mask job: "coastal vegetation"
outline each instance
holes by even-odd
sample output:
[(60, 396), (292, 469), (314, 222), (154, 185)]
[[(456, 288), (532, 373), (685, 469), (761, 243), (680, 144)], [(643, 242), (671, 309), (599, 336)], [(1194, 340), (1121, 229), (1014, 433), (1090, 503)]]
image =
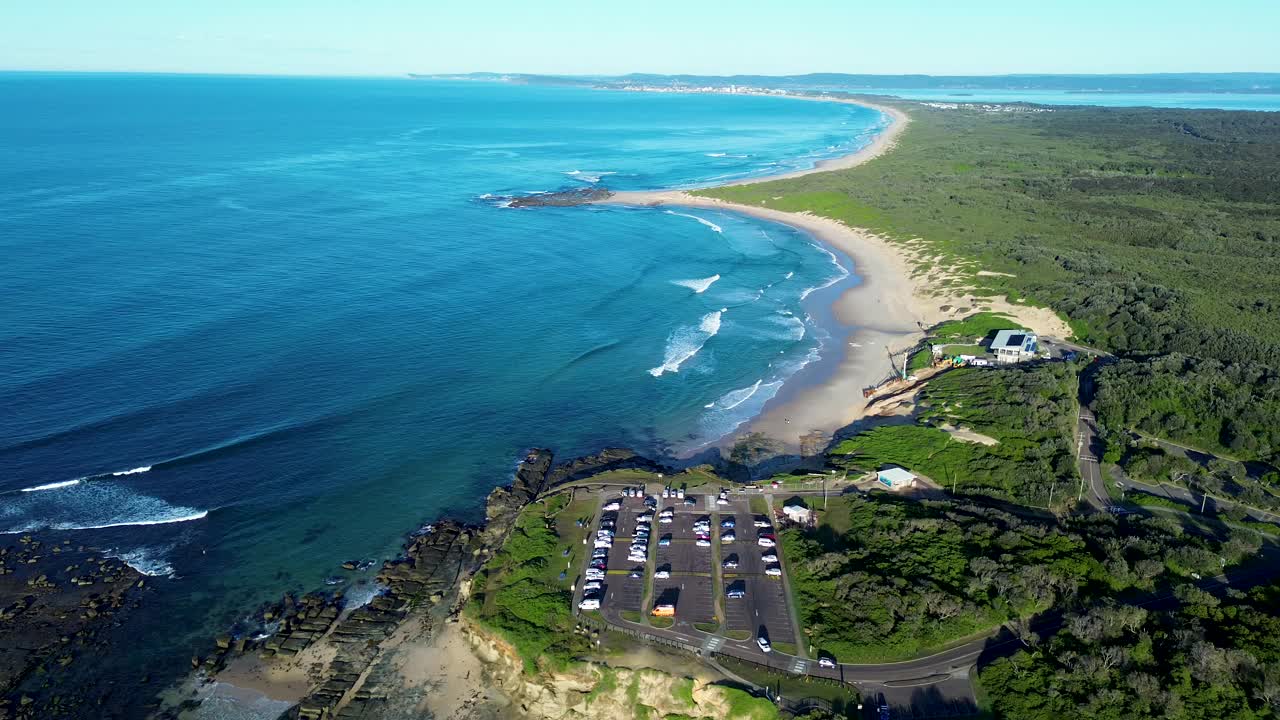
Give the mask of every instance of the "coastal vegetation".
[(1138, 515), (1125, 519), (1032, 517), (965, 501), (916, 501), (879, 493), (843, 496), (828, 509), (815, 529), (789, 528), (782, 535), (802, 623), (812, 645), (847, 662), (883, 662), (913, 657), (1012, 620), (1024, 619), (1066, 601), (1085, 604), (1126, 593), (1150, 592), (1160, 585), (1199, 575), (1210, 575), (1252, 556), (1261, 547), (1258, 534), (1243, 530), (1216, 537), (1190, 533), (1173, 519)]
[(1068, 616), (1062, 631), (1048, 639), (1028, 638), (1028, 647), (981, 670), (981, 681), (998, 716), (1025, 720), (1183, 718), (1272, 718), (1280, 716), (1280, 618), (1274, 610), (1280, 605), (1280, 585), (1274, 584), (1245, 593), (1232, 590), (1224, 600), (1189, 585), (1177, 590), (1178, 609), (1159, 612), (1118, 602)]
[(570, 579), (561, 577), (562, 567), (581, 566), (582, 539), (586, 531), (584, 526), (593, 505), (587, 500), (573, 502), (569, 493), (561, 493), (531, 503), (522, 509), (508, 538), (473, 580), (474, 589), (466, 611), (483, 625), (497, 632), (518, 651), (528, 672), (536, 671), (544, 662), (551, 668), (562, 668), (590, 648), (586, 638), (575, 632), (571, 604)]
[[(834, 446), (828, 459), (838, 467), (860, 471), (876, 470), (887, 464), (900, 465), (958, 493), (977, 494), (1045, 507), (1052, 500), (1065, 502), (1077, 481), (1072, 441), (1076, 390), (1076, 366), (1068, 362), (1003, 368), (959, 368), (936, 377), (922, 390), (915, 424), (882, 426), (855, 436)], [(996, 439), (994, 446), (964, 441), (941, 429), (940, 425), (963, 426)]]

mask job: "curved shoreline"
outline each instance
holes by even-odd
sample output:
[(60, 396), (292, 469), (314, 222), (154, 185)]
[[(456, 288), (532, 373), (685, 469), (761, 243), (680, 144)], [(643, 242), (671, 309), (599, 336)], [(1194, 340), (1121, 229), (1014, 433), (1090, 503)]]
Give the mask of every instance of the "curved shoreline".
[[(909, 248), (868, 231), (806, 212), (792, 212), (698, 196), (683, 190), (654, 191), (621, 191), (592, 204), (612, 204), (645, 207), (682, 207), (729, 211), (784, 224), (810, 234), (820, 243), (852, 258), (858, 283), (844, 291), (833, 304), (832, 311), (842, 327), (833, 329), (832, 340), (844, 349), (836, 368), (820, 381), (801, 387), (788, 388), (797, 377), (789, 378), (778, 395), (760, 413), (717, 442), (722, 445), (745, 433), (759, 432), (784, 443), (791, 452), (801, 447), (801, 437), (816, 432), (829, 437), (867, 414), (862, 389), (879, 384), (894, 372), (889, 353), (899, 353), (920, 342), (925, 328), (955, 317), (976, 300), (960, 287), (925, 286), (929, 278), (913, 274), (913, 254)], [(885, 113), (891, 121), (870, 144), (849, 155), (819, 162), (812, 168), (711, 186), (715, 188), (767, 182), (856, 167), (892, 150), (911, 119), (901, 110), (851, 98), (789, 96), (798, 99), (856, 104)], [(982, 298), (981, 304), (1015, 316), (1020, 322), (1042, 334), (1067, 337), (1066, 325), (1049, 310), (1012, 304), (1000, 299)]]

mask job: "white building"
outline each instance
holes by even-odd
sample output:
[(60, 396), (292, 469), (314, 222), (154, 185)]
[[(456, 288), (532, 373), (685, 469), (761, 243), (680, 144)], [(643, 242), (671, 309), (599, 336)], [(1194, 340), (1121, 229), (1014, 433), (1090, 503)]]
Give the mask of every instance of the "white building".
[(995, 355), (997, 363), (1015, 363), (1030, 359), (1036, 356), (1038, 349), (1038, 338), (1036, 334), (1025, 330), (1000, 330), (990, 345), (990, 351)]
[(794, 504), (784, 505), (783, 512), (786, 517), (793, 522), (800, 524), (806, 524), (810, 522), (812, 514), (811, 509), (798, 502)]
[(914, 486), (917, 477), (904, 468), (898, 467), (889, 467), (878, 471), (877, 476), (878, 481), (890, 490), (900, 489)]

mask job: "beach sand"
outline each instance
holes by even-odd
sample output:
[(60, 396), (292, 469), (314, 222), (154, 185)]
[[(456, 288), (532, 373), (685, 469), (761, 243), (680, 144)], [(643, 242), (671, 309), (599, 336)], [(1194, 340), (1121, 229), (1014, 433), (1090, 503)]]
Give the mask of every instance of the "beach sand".
[[(1002, 299), (974, 297), (963, 285), (943, 286), (939, 281), (956, 277), (959, 268), (942, 267), (923, 274), (915, 272), (918, 264), (928, 260), (936, 266), (947, 259), (927, 256), (923, 243), (894, 242), (870, 232), (807, 213), (794, 213), (691, 195), (683, 191), (637, 191), (617, 193), (601, 203), (653, 207), (672, 206), (732, 211), (793, 226), (851, 257), (860, 283), (844, 292), (834, 304), (835, 317), (848, 329), (843, 336), (833, 331), (833, 341), (843, 354), (835, 371), (823, 383), (784, 394), (767, 405), (762, 414), (737, 429), (733, 436), (758, 431), (783, 442), (792, 452), (800, 447), (800, 437), (816, 431), (827, 436), (865, 416), (863, 389), (880, 383), (893, 373), (889, 352), (901, 353), (921, 340), (924, 328), (983, 309), (1006, 313), (1041, 335), (1065, 338), (1071, 334), (1065, 323), (1049, 310), (1010, 303)], [(869, 145), (847, 156), (825, 161), (810, 169), (740, 181), (731, 184), (757, 183), (855, 167), (892, 150), (910, 119), (900, 110), (848, 99), (808, 98), (815, 100), (861, 104), (885, 113), (892, 121)]]

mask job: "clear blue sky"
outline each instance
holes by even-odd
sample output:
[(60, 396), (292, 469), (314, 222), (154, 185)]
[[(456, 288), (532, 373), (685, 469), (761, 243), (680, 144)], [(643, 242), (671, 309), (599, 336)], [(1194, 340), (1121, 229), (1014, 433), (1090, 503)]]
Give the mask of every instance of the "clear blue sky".
[(1280, 0), (879, 0), (642, 0), (633, 3), (604, 0), (180, 0), (5, 0), (0, 16), (0, 69), (95, 70), (353, 75), (485, 71), (594, 74), (637, 72), (719, 74), (792, 74), (808, 72), (968, 74), (1280, 71)]

